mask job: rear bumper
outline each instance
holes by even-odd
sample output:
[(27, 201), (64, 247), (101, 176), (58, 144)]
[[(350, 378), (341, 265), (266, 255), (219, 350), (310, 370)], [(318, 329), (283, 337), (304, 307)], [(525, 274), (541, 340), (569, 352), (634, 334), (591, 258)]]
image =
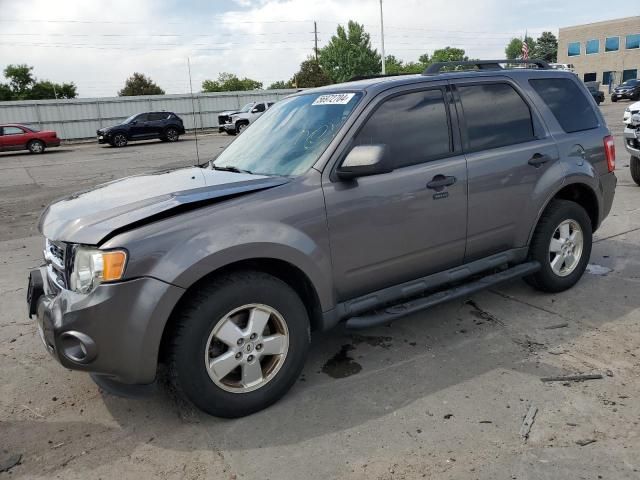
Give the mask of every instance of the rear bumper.
[(600, 176), (600, 185), (602, 197), (602, 207), (601, 209), (602, 213), (599, 220), (599, 225), (602, 224), (603, 220), (608, 216), (611, 210), (615, 193), (617, 182), (617, 178), (613, 172)]
[(42, 288), (31, 302), (37, 318), (38, 330), (45, 347), (54, 358), (66, 368), (106, 375), (124, 384), (148, 384), (154, 381), (162, 332), (171, 312), (185, 290), (152, 278), (140, 278), (124, 282), (100, 285), (92, 293), (85, 295), (66, 290), (57, 290), (49, 284), (45, 267), (30, 273), (36, 279), (29, 284), (41, 282)]

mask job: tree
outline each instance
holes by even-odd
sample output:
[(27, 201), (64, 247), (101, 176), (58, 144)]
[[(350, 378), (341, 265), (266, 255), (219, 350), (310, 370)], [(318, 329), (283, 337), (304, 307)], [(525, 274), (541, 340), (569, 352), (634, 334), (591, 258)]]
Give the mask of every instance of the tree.
[(276, 89), (288, 89), (293, 88), (293, 85), (292, 85), (290, 80), (286, 81), (278, 81), (274, 82), (267, 87), (267, 89), (271, 90)]
[(25, 64), (15, 65), (9, 64), (4, 70), (4, 75), (9, 81), (9, 86), (12, 90), (14, 99), (22, 99), (27, 92), (31, 87), (35, 81), (32, 73), (33, 67)]
[(542, 32), (542, 33), (535, 42), (534, 56), (532, 58), (542, 59), (548, 62), (557, 62), (558, 40), (552, 32)]
[(143, 74), (134, 71), (134, 74), (126, 80), (124, 88), (118, 92), (118, 96), (129, 96), (152, 95), (164, 95), (165, 91), (151, 80), (151, 79)]
[(435, 50), (431, 58), (431, 63), (440, 62), (462, 61), (466, 61), (470, 59), (465, 55), (465, 51), (466, 50), (448, 46), (446, 48), (440, 49)]
[(219, 75), (217, 80), (204, 80), (202, 84), (202, 92), (242, 91), (262, 89), (262, 83), (252, 79), (246, 78), (241, 79), (234, 74), (223, 72), (219, 74)]
[(9, 101), (13, 99), (13, 93), (9, 85), (1, 83), (0, 84), (0, 101)]
[(330, 79), (334, 82), (342, 82), (356, 76), (363, 76), (379, 74), (381, 70), (381, 58), (377, 51), (371, 47), (370, 35), (365, 32), (363, 25), (350, 20), (346, 30), (344, 26), (339, 25), (336, 32), (326, 46), (319, 50), (319, 63)]
[[(519, 38), (513, 38), (508, 44), (505, 49), (506, 58), (511, 60), (516, 59), (522, 59), (522, 54), (523, 40)], [(535, 53), (536, 44), (533, 38), (527, 36), (526, 40), (529, 50), (529, 58), (534, 58), (533, 54)]]
[(291, 84), (301, 88), (310, 88), (324, 86), (332, 83), (331, 79), (322, 68), (318, 61), (316, 61), (314, 57), (309, 57), (300, 64), (300, 69), (289, 82)]
[(29, 99), (33, 100), (40, 99), (44, 99), (63, 98), (68, 99), (77, 97), (77, 91), (74, 83), (67, 83), (59, 84), (45, 80), (46, 81), (36, 81), (25, 96), (25, 99)]
[(52, 99), (56, 98), (75, 98), (77, 95), (77, 90), (74, 83), (67, 83), (59, 84), (46, 80), (38, 80), (32, 75), (33, 67), (25, 64), (19, 65), (8, 65), (3, 72), (5, 77), (9, 80), (9, 84), (0, 84), (0, 100)]
[(397, 58), (393, 55), (388, 55), (385, 59), (385, 69), (386, 73), (392, 75), (397, 74), (401, 74), (420, 73), (425, 70), (425, 65), (419, 62), (405, 62), (402, 60)]

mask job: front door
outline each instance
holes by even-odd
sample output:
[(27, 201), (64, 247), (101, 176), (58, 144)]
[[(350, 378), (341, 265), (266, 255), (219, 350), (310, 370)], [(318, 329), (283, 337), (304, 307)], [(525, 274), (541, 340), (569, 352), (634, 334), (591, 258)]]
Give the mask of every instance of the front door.
[(363, 112), (359, 128), (346, 150), (356, 145), (386, 145), (386, 154), (392, 156), (395, 168), (391, 173), (363, 177), (350, 181), (339, 181), (326, 174), (323, 186), (325, 197), (336, 291), (340, 301), (460, 265), (464, 256), (466, 231), (467, 189), (466, 161), (453, 137), (455, 120), (449, 111), (450, 94), (444, 86), (418, 90), (414, 86), (410, 92), (405, 88), (390, 94)]
[(147, 134), (147, 127), (148, 113), (138, 115), (132, 123), (130, 127), (129, 135), (131, 139), (139, 138), (137, 139), (144, 138)]
[(552, 169), (559, 170), (552, 177), (561, 181), (563, 174), (555, 141), (545, 130), (542, 123), (517, 86), (506, 80), (489, 79), (479, 80), (456, 81), (455, 90), (460, 106), (462, 138), (467, 155), (469, 207), (465, 263), (496, 253), (526, 245), (532, 221), (540, 207), (540, 196), (546, 193), (536, 191), (540, 178)]
[(27, 133), (22, 128), (15, 126), (6, 126), (2, 128), (2, 136), (0, 136), (0, 149), (5, 151), (12, 150), (17, 150), (25, 148), (27, 141)]

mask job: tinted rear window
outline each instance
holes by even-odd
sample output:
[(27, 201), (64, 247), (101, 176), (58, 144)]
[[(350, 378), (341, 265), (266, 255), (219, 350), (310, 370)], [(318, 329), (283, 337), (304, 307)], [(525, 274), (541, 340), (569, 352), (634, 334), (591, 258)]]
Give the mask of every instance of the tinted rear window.
[(590, 101), (583, 91), (574, 81), (564, 78), (549, 78), (545, 79), (532, 79), (529, 81), (531, 85), (553, 113), (558, 122), (565, 132), (570, 133), (597, 128), (599, 123)]
[(529, 107), (512, 86), (504, 83), (458, 86), (463, 109), (469, 146), (470, 150), (474, 151), (494, 148), (526, 142), (535, 139), (531, 113)]

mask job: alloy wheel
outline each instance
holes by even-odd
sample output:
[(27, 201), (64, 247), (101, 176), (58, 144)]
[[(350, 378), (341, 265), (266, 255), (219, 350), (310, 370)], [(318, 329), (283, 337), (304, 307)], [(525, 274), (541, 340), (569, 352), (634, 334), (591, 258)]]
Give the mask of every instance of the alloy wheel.
[(551, 238), (549, 249), (549, 260), (552, 271), (558, 276), (565, 277), (571, 274), (576, 268), (580, 262), (584, 246), (584, 238), (582, 230), (579, 224), (575, 221), (571, 219), (566, 219), (557, 226)]
[(234, 393), (247, 393), (261, 388), (274, 378), (284, 363), (289, 349), (289, 334), (286, 322), (278, 310), (263, 304), (248, 304), (232, 310), (216, 323), (206, 343), (204, 359), (208, 375), (215, 384), (226, 391)]

